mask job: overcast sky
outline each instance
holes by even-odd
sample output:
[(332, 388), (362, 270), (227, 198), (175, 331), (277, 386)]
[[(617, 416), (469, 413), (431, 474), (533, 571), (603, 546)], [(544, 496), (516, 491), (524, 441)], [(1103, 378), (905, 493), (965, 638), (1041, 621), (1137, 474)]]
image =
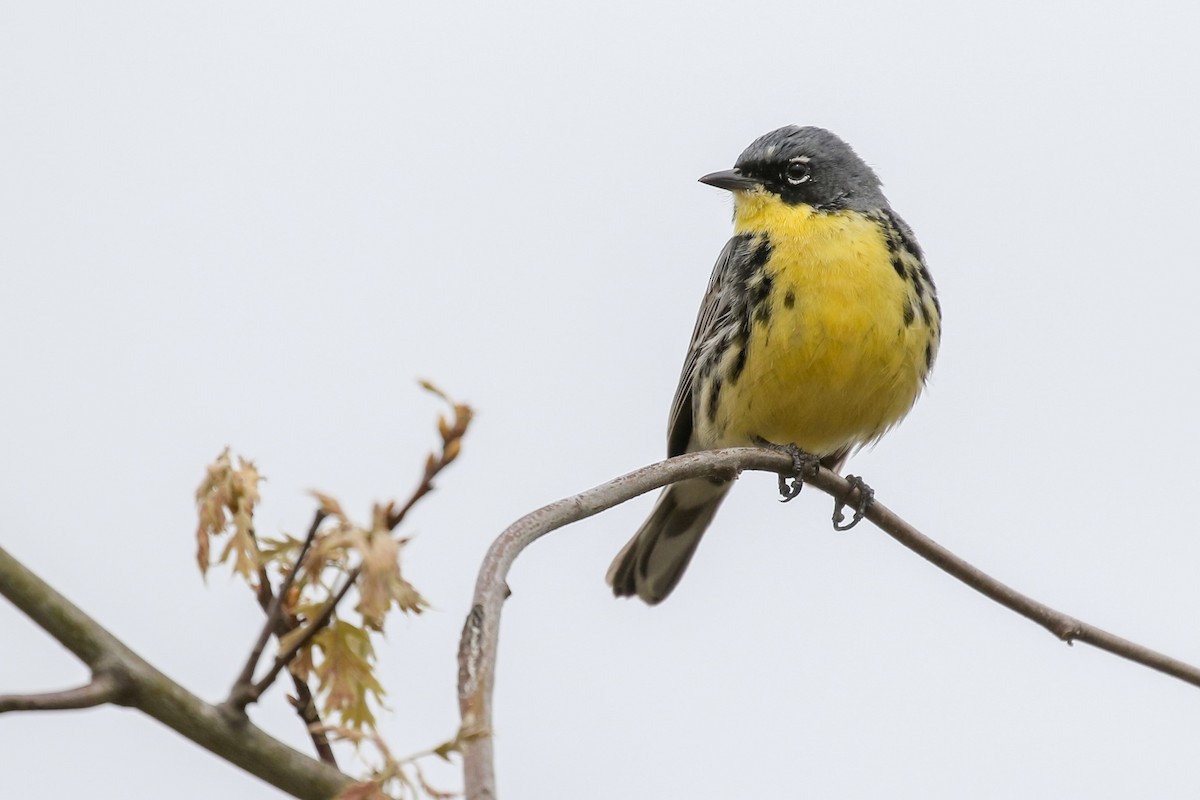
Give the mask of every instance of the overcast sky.
[[(882, 176), (889, 197), (923, 244), (945, 308), (943, 348), (929, 389), (905, 424), (850, 464), (891, 508), (979, 567), (1061, 610), (1183, 659), (1200, 663), (1200, 539), (1194, 514), (1200, 352), (1195, 188), (1200, 177), (1200, 8), (1193, 3), (644, 3), (17, 2), (0, 5), (0, 543), (160, 668), (206, 699), (223, 698), (261, 623), (248, 591), (220, 571), (203, 584), (193, 563), (193, 491), (209, 461), (228, 444), (268, 475), (259, 531), (302, 533), (318, 487), (364, 518), (371, 502), (406, 495), (418, 477), (439, 404), (414, 383), (426, 376), (479, 410), (462, 457), (408, 522), (404, 572), (435, 605), (422, 619), (396, 620), (380, 650), (392, 710), (381, 726), (397, 753), (438, 744), (456, 730), (455, 653), (477, 568), (488, 542), (520, 514), (664, 456), (666, 415), (704, 284), (729, 231), (730, 197), (694, 179), (729, 165), (755, 136), (786, 123), (823, 125), (845, 137)], [(1082, 646), (1069, 647), (949, 578), (866, 525), (842, 535), (829, 530), (830, 500), (814, 491), (780, 506), (771, 476), (747, 475), (724, 506), (678, 591), (659, 608), (611, 598), (602, 575), (652, 505), (649, 496), (538, 542), (515, 566), (505, 614), (496, 698), (497, 773), (503, 798), (1193, 798), (1200, 792), (1200, 690)], [(135, 712), (115, 709), (0, 717), (0, 769), (7, 797), (277, 798), (282, 795)], [(78, 662), (11, 607), (0, 603), (0, 692), (59, 689), (87, 678)], [(305, 750), (305, 736), (276, 689), (252, 715), (269, 730)], [(441, 786), (458, 786), (456, 770), (432, 768)]]

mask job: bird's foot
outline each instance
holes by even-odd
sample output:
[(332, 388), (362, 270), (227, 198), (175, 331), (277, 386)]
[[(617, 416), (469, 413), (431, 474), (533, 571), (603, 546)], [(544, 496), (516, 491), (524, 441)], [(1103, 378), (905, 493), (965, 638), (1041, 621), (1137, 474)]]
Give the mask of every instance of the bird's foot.
[[(832, 520), (834, 529), (838, 531), (847, 531), (853, 528), (862, 520), (873, 501), (875, 492), (861, 477), (847, 474), (846, 479), (852, 488), (843, 498), (835, 502)], [(857, 494), (853, 516), (848, 523), (843, 524), (844, 518), (843, 509), (848, 505), (851, 498)]]
[(782, 473), (778, 474), (778, 487), (782, 502), (786, 503), (798, 496), (802, 490), (805, 478), (813, 478), (818, 474), (820, 467), (820, 459), (802, 450), (795, 444), (779, 445), (760, 439), (756, 442), (761, 447), (789, 455), (793, 460), (792, 475)]

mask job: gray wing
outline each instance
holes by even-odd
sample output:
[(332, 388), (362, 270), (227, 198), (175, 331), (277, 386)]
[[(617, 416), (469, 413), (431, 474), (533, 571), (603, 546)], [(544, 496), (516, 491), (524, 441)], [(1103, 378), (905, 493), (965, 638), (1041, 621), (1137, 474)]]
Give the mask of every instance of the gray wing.
[(668, 456), (672, 457), (688, 452), (688, 447), (693, 431), (693, 391), (700, 353), (704, 344), (730, 313), (729, 299), (731, 295), (726, 286), (732, 276), (731, 265), (740, 257), (744, 257), (743, 237), (735, 236), (728, 241), (717, 260), (704, 299), (700, 308), (670, 412), (668, 431)]

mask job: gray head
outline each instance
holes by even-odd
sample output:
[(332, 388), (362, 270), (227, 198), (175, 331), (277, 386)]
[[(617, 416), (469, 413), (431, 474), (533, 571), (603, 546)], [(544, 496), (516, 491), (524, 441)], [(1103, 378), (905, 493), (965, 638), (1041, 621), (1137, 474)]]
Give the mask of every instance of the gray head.
[(731, 190), (746, 190), (760, 187), (777, 195), (788, 204), (806, 204), (821, 210), (868, 210), (887, 206), (878, 177), (842, 139), (824, 128), (790, 125), (758, 137), (737, 159), (734, 169), (703, 176), (701, 182)]

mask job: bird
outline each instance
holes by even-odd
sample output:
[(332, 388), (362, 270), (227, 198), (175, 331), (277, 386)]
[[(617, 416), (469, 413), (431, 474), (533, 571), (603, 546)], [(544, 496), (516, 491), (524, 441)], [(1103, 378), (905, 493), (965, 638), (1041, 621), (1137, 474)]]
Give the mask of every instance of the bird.
[[(851, 453), (878, 440), (910, 411), (925, 385), (936, 358), (941, 336), (941, 309), (933, 280), (912, 230), (891, 207), (876, 173), (837, 135), (820, 127), (789, 125), (759, 136), (739, 155), (733, 168), (704, 175), (699, 182), (732, 192), (734, 232), (718, 257), (699, 311), (669, 415), (668, 456), (709, 449), (755, 445), (785, 449), (839, 473)], [(698, 478), (675, 483), (663, 489), (649, 517), (612, 563), (606, 577), (616, 597), (636, 596), (652, 606), (664, 600), (677, 585), (732, 484), (732, 479)]]

